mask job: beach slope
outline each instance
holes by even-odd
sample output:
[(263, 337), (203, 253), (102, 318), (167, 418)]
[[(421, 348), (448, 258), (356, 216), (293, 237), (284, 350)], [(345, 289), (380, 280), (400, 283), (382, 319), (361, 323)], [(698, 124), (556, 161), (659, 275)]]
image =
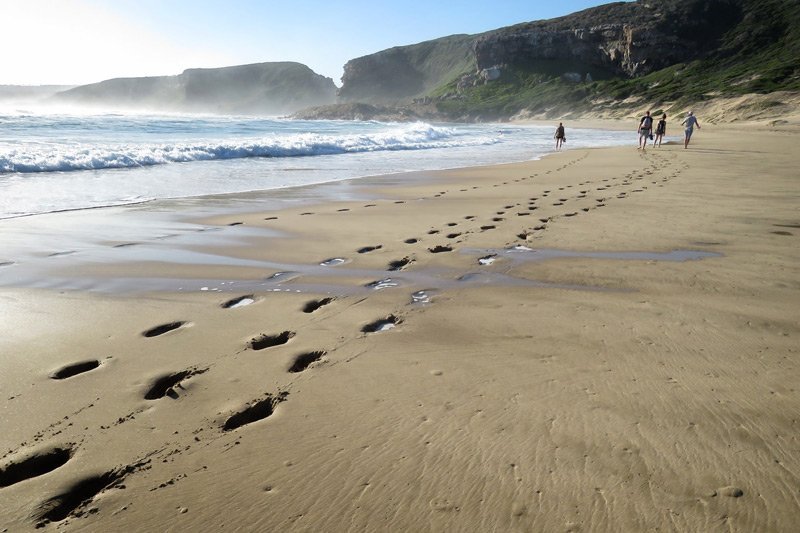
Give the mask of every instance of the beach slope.
[[(187, 265), (162, 260), (80, 262), (80, 252), (62, 258), (47, 276), (91, 288), (115, 279), (138, 279), (141, 289), (113, 292), (5, 286), (0, 291), (0, 531), (83, 531), (791, 531), (800, 517), (800, 400), (798, 358), (800, 327), (800, 184), (792, 151), (800, 138), (796, 130), (760, 130), (757, 143), (741, 129), (708, 126), (696, 135), (688, 150), (675, 143), (641, 152), (632, 147), (565, 151), (537, 161), (385, 179), (362, 192), (369, 200), (336, 201), (276, 211), (227, 212), (194, 223), (226, 232), (229, 241), (195, 239), (184, 251), (197, 253)], [(1, 257), (0, 276), (24, 267), (11, 257)], [(137, 243), (138, 247), (167, 249), (169, 241)], [(156, 280), (172, 290), (151, 290)]]

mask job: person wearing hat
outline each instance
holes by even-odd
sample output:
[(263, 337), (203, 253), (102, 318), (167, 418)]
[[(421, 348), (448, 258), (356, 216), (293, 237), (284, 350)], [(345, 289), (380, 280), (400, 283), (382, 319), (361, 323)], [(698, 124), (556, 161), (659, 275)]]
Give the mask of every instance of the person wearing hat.
[(681, 124), (685, 126), (685, 131), (684, 148), (687, 148), (691, 138), (693, 131), (694, 126), (701, 130), (699, 123), (694, 115), (692, 111), (689, 111), (686, 117)]

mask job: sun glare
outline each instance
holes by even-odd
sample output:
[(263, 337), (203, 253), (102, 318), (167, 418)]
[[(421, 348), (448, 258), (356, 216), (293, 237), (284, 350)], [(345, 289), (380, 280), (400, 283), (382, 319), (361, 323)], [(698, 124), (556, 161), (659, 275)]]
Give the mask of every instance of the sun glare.
[(226, 63), (226, 58), (198, 50), (187, 49), (152, 31), (95, 4), (82, 0), (25, 0), (3, 3), (4, 19), (3, 30), (0, 34), (0, 48), (4, 49), (0, 79), (0, 84), (85, 84), (115, 77), (176, 74), (186, 68), (197, 66), (213, 66)]

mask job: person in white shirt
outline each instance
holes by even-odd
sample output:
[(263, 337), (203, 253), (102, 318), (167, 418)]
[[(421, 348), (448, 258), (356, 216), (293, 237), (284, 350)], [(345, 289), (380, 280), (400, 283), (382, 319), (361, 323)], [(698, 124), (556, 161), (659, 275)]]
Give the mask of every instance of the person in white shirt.
[(685, 127), (685, 131), (684, 148), (687, 148), (693, 133), (693, 129), (695, 125), (698, 129), (702, 129), (701, 128), (697, 119), (694, 115), (692, 111), (689, 111), (686, 118), (681, 122)]

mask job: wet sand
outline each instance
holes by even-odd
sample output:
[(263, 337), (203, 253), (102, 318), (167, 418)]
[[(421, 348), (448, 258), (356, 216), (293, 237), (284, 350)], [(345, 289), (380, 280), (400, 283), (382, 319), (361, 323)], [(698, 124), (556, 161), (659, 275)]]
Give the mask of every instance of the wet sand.
[[(0, 421), (0, 530), (123, 531), (791, 531), (800, 516), (800, 402), (798, 360), (800, 325), (800, 189), (793, 150), (800, 138), (796, 130), (759, 130), (757, 143), (741, 129), (709, 125), (696, 134), (689, 151), (676, 143), (641, 152), (628, 148), (565, 151), (538, 161), (362, 181), (346, 186), (349, 193), (320, 203), (312, 193), (278, 207), (266, 195), (200, 200), (190, 204), (55, 215), (30, 221), (0, 221), (6, 240), (21, 245), (0, 252)], [(52, 228), (106, 226), (117, 220), (124, 229), (53, 241), (43, 236)]]

